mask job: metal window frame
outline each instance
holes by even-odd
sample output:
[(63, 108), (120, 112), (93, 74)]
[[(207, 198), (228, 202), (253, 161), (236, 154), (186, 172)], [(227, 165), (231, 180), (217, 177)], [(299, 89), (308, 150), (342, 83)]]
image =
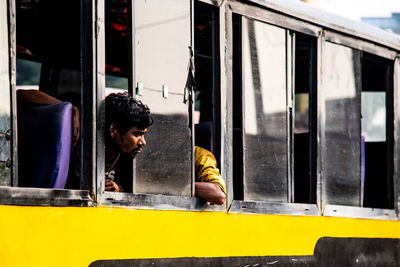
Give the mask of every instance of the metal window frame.
[[(104, 29), (103, 20), (104, 14), (99, 14), (97, 18), (94, 12), (104, 5), (104, 1), (94, 1), (96, 0), (87, 1), (81, 0), (81, 11), (86, 12), (81, 14), (82, 18), (81, 31), (82, 40), (81, 45), (81, 49), (86, 56), (82, 57), (81, 65), (89, 71), (82, 73), (82, 88), (88, 88), (88, 90), (83, 90), (82, 98), (87, 97), (89, 101), (85, 101), (82, 106), (82, 125), (86, 125), (89, 127), (82, 127), (82, 151), (88, 152), (82, 157), (81, 190), (57, 189), (33, 188), (28, 188), (18, 187), (18, 162), (17, 139), (16, 86), (16, 7), (15, 0), (8, 0), (8, 14), (9, 20), (8, 24), (9, 32), (10, 70), (11, 109), (12, 141), (11, 139), (12, 168), (12, 187), (0, 187), (0, 205), (37, 206), (78, 207), (92, 207), (97, 205), (93, 199), (95, 187), (93, 185), (95, 181), (95, 172), (104, 172), (104, 151), (98, 150), (96, 155), (95, 146), (100, 144), (102, 140), (96, 141), (96, 135), (101, 136), (104, 128), (99, 124), (101, 113), (99, 112), (102, 98), (101, 92), (99, 93), (93, 88), (98, 83), (97, 91), (101, 91), (101, 87), (104, 86), (104, 71), (100, 71), (99, 64), (103, 64), (103, 70), (105, 64), (97, 60), (96, 54), (98, 51), (92, 42), (96, 42), (93, 36), (98, 37), (98, 29), (94, 26), (99, 26)], [(90, 166), (84, 159), (92, 159)], [(91, 78), (87, 79), (90, 74)]]
[(293, 31), (300, 32), (311, 36), (318, 37), (320, 32), (322, 28), (318, 26), (314, 25), (292, 17), (288, 15), (282, 14), (260, 7), (235, 1), (230, 1), (229, 6), (233, 12), (252, 19), (260, 21)]
[[(318, 90), (318, 148), (317, 173), (318, 187), (321, 193), (316, 196), (320, 198), (318, 202), (322, 211), (322, 216), (337, 217), (344, 217), (366, 219), (393, 220), (399, 220), (398, 213), (398, 206), (400, 203), (398, 196), (399, 187), (398, 182), (399, 167), (397, 150), (398, 152), (400, 147), (397, 140), (400, 140), (399, 129), (400, 124), (398, 120), (394, 119), (394, 131), (393, 138), (394, 138), (393, 169), (394, 209), (386, 209), (363, 207), (326, 204), (324, 204), (323, 188), (325, 184), (325, 180), (323, 176), (321, 157), (322, 153), (320, 143), (321, 137), (324, 133), (325, 125), (324, 113), (325, 107), (322, 95), (322, 90)], [(321, 88), (322, 80), (322, 53), (324, 53), (324, 45), (328, 42), (358, 50), (388, 59), (393, 60), (394, 64), (393, 79), (394, 79), (393, 92), (393, 117), (400, 116), (399, 111), (400, 99), (398, 91), (400, 88), (399, 79), (396, 77), (396, 65), (398, 67), (399, 59), (395, 51), (342, 34), (332, 32), (328, 30), (324, 30), (320, 33), (322, 37), (319, 45), (318, 88)], [(400, 69), (398, 68), (397, 73)]]
[(399, 180), (400, 170), (400, 162), (399, 164), (400, 156), (400, 143), (399, 145), (400, 137), (400, 122), (398, 118), (400, 118), (400, 55), (397, 55), (394, 61), (393, 80), (393, 102), (394, 111), (393, 109), (394, 124), (393, 126), (394, 130), (393, 137), (394, 141), (393, 154), (393, 176), (394, 200), (395, 204), (394, 208), (399, 217), (400, 196), (399, 191), (400, 193), (400, 184)]
[[(209, 204), (204, 200), (194, 196), (194, 176), (192, 180), (193, 186), (192, 193), (192, 197), (155, 194), (124, 193), (108, 192), (104, 191), (104, 183), (97, 182), (97, 197), (99, 205), (113, 207), (125, 207), (139, 209), (164, 210), (197, 211), (209, 211), (226, 212), (227, 206), (225, 205), (220, 206)], [(129, 61), (130, 67), (130, 74), (132, 78), (132, 85), (129, 89), (133, 96), (135, 96), (135, 90), (133, 90), (136, 83), (136, 78), (134, 74), (134, 51), (135, 30), (133, 13), (135, 2), (133, 0), (130, 8), (131, 12), (128, 20), (131, 26), (131, 34), (128, 47), (132, 50)], [(219, 60), (215, 60), (220, 64), (216, 68), (220, 70), (221, 76), (217, 82), (221, 89), (224, 87), (224, 72), (226, 71), (224, 58), (226, 49), (223, 41), (225, 38), (224, 31), (219, 30), (218, 41), (219, 45), (218, 50), (219, 56)], [(227, 103), (226, 98), (227, 96), (223, 94), (224, 90), (220, 89), (221, 94), (220, 98), (221, 112), (220, 118), (222, 122), (228, 118), (223, 108)], [(225, 21), (224, 11), (225, 7), (222, 0), (218, 3), (223, 5), (218, 8), (220, 25), (224, 25)], [(225, 151), (229, 148), (227, 141), (221, 144), (221, 158), (225, 155)], [(221, 124), (221, 137), (229, 133), (224, 124)], [(191, 0), (191, 22), (194, 15), (193, 6), (194, 8), (193, 0)], [(193, 168), (192, 172), (194, 173), (194, 141), (192, 137), (193, 163)], [(220, 167), (223, 170), (229, 171), (229, 163)], [(193, 44), (194, 37), (193, 29), (191, 31), (191, 43)], [(97, 176), (99, 180), (103, 180), (104, 176)], [(210, 1), (200, 1), (208, 4)], [(220, 161), (223, 164), (227, 161)], [(213, 6), (215, 1), (211, 1)], [(194, 107), (192, 107), (192, 117)], [(193, 28), (193, 21), (191, 27)], [(224, 172), (220, 174), (224, 175)]]
[[(226, 18), (227, 43), (228, 47), (232, 47), (233, 42), (232, 17), (234, 13), (246, 18), (253, 19), (285, 29), (287, 33), (287, 40), (289, 37), (291, 41), (287, 43), (287, 54), (292, 55), (292, 58), (287, 57), (287, 70), (291, 73), (286, 75), (287, 83), (287, 92), (288, 104), (293, 102), (292, 98), (294, 82), (294, 43), (292, 40), (292, 32), (296, 31), (321, 39), (320, 33), (321, 29), (317, 27), (257, 7), (251, 6), (236, 2), (230, 2), (227, 7)], [(232, 176), (227, 179), (229, 191), (228, 192), (228, 213), (271, 214), (281, 214), (297, 216), (321, 216), (322, 214), (318, 201), (320, 192), (320, 188), (316, 186), (317, 203), (313, 204), (293, 203), (292, 188), (289, 188), (292, 183), (292, 175), (288, 175), (289, 182), (288, 185), (288, 203), (279, 203), (256, 201), (251, 201), (235, 200), (233, 196), (233, 185)], [(230, 72), (226, 77), (228, 85), (226, 89), (232, 92), (233, 88), (232, 81), (232, 72)], [(229, 60), (226, 68), (232, 71), (232, 53), (230, 49)], [(292, 166), (291, 153), (288, 157), (288, 165)], [(230, 162), (234, 161), (232, 151), (229, 156)], [(291, 150), (292, 140), (288, 140), (289, 145), (288, 150)], [(232, 108), (232, 99), (230, 99), (229, 107)], [(319, 62), (319, 54), (317, 54), (317, 62)], [(291, 123), (289, 117), (287, 123)], [(293, 172), (290, 168), (288, 172)], [(243, 52), (242, 54), (242, 63), (243, 61)], [(240, 37), (243, 39), (243, 35)], [(288, 109), (290, 108), (287, 104)]]
[(339, 33), (328, 30), (324, 30), (324, 36), (325, 41), (328, 41), (332, 43), (338, 44), (352, 48), (358, 50), (379, 56), (385, 58), (389, 59), (394, 60), (397, 55), (396, 51), (375, 44), (371, 42), (369, 42)]
[(8, 46), (9, 52), (10, 90), (10, 96), (11, 112), (10, 116), (11, 122), (11, 134), (10, 153), (12, 165), (11, 166), (11, 186), (18, 187), (18, 168), (17, 137), (17, 118), (16, 95), (16, 57), (17, 59), (16, 50), (16, 5), (15, 0), (8, 0), (8, 22), (9, 48)]

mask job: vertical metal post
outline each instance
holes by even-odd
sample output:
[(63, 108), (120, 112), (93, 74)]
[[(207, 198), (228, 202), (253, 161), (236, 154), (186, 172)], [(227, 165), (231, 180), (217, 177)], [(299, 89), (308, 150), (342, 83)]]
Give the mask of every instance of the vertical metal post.
[(325, 105), (322, 87), (322, 79), (324, 79), (322, 71), (322, 64), (324, 64), (322, 58), (324, 51), (325, 36), (323, 30), (321, 30), (318, 37), (317, 46), (317, 172), (316, 177), (317, 181), (316, 194), (316, 202), (318, 207), (321, 214), (323, 214), (324, 204), (325, 197), (324, 196), (325, 186), (323, 178), (322, 161), (322, 156), (321, 139), (325, 139), (324, 134), (325, 136)]
[(11, 170), (12, 186), (17, 187), (18, 185), (18, 162), (17, 139), (17, 123), (16, 90), (16, 31), (16, 5), (15, 0), (8, 0), (8, 19), (9, 17), (8, 25), (9, 47), (9, 61), (10, 83), (10, 91), (11, 113), (10, 119), (11, 129), (11, 142), (10, 146), (11, 166)]
[[(105, 55), (104, 46), (104, 0), (81, 0), (81, 98), (81, 136), (81, 189), (91, 190), (93, 197), (101, 195), (102, 189), (104, 185), (104, 148), (104, 126), (102, 114), (104, 110), (102, 102), (104, 98), (105, 73), (104, 62)], [(96, 176), (99, 176), (97, 188), (101, 191), (96, 193)]]
[(286, 62), (287, 66), (286, 70), (287, 100), (287, 154), (288, 178), (288, 202), (293, 204), (294, 200), (294, 149), (294, 135), (293, 131), (294, 123), (294, 103), (293, 99), (294, 93), (295, 69), (295, 33), (291, 32), (287, 30), (286, 38), (287, 42)]
[(394, 84), (393, 89), (393, 113), (394, 121), (393, 119), (394, 127), (394, 134), (393, 139), (394, 143), (393, 152), (393, 176), (394, 198), (394, 207), (397, 215), (399, 214), (400, 198), (399, 191), (400, 193), (400, 184), (399, 180), (400, 170), (400, 162), (399, 164), (400, 156), (400, 147), (399, 143), (400, 139), (400, 56), (397, 56), (394, 62), (393, 81)]
[(105, 163), (105, 107), (104, 103), (105, 91), (105, 24), (105, 0), (96, 0), (96, 37), (95, 43), (96, 49), (96, 79), (97, 83), (95, 88), (96, 100), (95, 106), (96, 106), (95, 114), (96, 118), (96, 155), (97, 159), (96, 166), (97, 188), (97, 199), (99, 200), (104, 191)]

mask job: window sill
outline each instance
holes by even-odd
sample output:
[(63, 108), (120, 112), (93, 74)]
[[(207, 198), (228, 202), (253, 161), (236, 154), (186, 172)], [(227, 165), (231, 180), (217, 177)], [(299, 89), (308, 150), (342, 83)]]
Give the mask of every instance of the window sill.
[(320, 212), (316, 204), (287, 203), (275, 203), (256, 201), (244, 201), (234, 200), (229, 210), (229, 213), (235, 213), (258, 214), (272, 214), (287, 215), (310, 216), (321, 216)]
[(133, 207), (139, 209), (166, 210), (198, 211), (221, 211), (226, 212), (225, 205), (220, 206), (208, 204), (207, 202), (202, 199), (195, 197), (172, 196), (164, 195), (139, 194), (127, 193), (122, 193), (104, 192), (101, 198), (101, 205), (107, 206), (126, 207)]
[(394, 209), (381, 209), (375, 208), (355, 207), (351, 206), (331, 205), (327, 205), (324, 207), (323, 216), (340, 217), (354, 218), (367, 219), (390, 220), (398, 220), (396, 213)]
[(11, 187), (0, 187), (0, 205), (30, 206), (47, 206), (64, 207), (68, 206), (77, 207), (90, 207), (95, 206), (95, 203), (90, 197), (89, 191), (85, 190), (71, 190), (53, 189), (33, 188)]

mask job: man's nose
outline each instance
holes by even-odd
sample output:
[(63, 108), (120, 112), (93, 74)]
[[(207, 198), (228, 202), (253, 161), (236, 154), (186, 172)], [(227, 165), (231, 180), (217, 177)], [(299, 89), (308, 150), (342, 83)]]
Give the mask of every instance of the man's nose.
[(144, 136), (142, 136), (139, 141), (139, 145), (144, 146), (146, 146), (146, 141)]

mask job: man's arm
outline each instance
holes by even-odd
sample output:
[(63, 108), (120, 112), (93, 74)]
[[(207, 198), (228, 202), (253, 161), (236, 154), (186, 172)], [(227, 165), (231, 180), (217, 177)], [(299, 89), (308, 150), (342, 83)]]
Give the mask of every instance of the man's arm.
[(195, 182), (195, 195), (204, 199), (212, 204), (219, 205), (223, 205), (225, 201), (226, 197), (225, 194), (218, 185), (213, 183), (207, 182)]
[(17, 100), (18, 104), (22, 105), (27, 104), (48, 105), (61, 103), (62, 101), (59, 100), (41, 91), (37, 90), (17, 90)]

